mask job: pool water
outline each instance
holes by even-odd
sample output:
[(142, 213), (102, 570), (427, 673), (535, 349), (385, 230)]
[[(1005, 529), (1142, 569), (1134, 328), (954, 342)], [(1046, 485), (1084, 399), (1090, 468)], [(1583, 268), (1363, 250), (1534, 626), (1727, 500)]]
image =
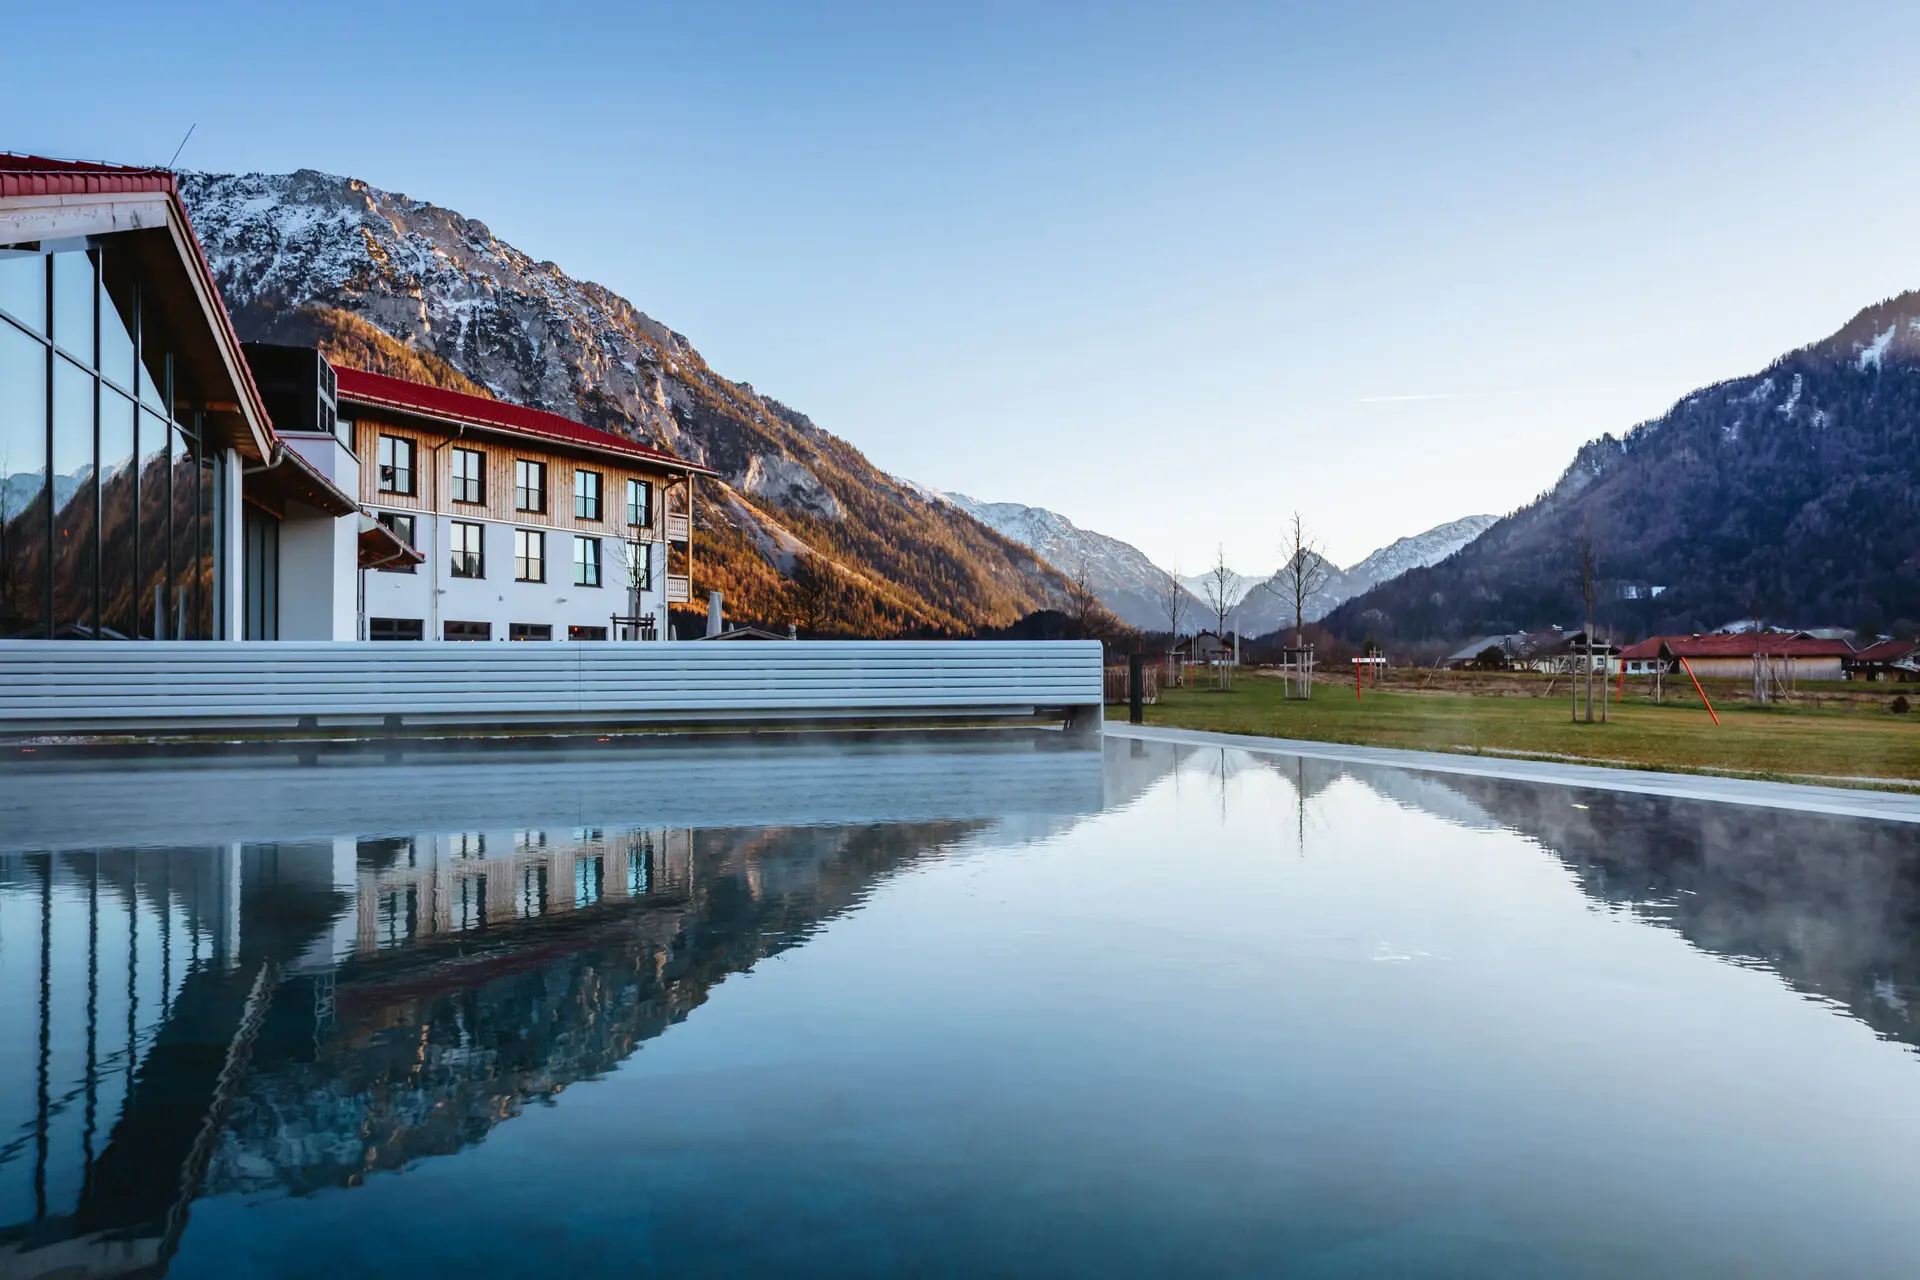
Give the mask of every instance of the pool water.
[(815, 751), (732, 748), (37, 763), (0, 781), (0, 1274), (347, 1277), (351, 1275), (1910, 1275), (1920, 1271), (1920, 931), (1920, 839), (1897, 824), (1114, 739), (1100, 752), (1049, 750), (1018, 740)]

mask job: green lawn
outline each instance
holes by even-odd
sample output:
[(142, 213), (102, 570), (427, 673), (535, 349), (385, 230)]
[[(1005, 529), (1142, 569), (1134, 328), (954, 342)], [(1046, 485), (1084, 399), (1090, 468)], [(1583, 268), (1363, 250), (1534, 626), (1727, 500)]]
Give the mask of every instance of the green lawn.
[[(1639, 768), (1697, 770), (1775, 777), (1817, 775), (1842, 779), (1891, 779), (1920, 783), (1920, 712), (1897, 716), (1880, 707), (1839, 710), (1721, 707), (1718, 728), (1696, 701), (1662, 707), (1632, 700), (1612, 708), (1610, 724), (1573, 724), (1566, 700), (1369, 690), (1357, 704), (1351, 684), (1318, 686), (1311, 701), (1285, 700), (1280, 680), (1243, 674), (1232, 692), (1169, 689), (1145, 712), (1148, 724), (1279, 737), (1450, 752), (1521, 754)], [(1124, 706), (1108, 712), (1125, 718)]]

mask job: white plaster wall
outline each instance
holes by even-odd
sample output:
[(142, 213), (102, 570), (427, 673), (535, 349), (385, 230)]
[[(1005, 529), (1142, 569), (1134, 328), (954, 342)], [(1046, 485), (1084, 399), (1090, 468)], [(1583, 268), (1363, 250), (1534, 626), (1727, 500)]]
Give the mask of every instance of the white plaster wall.
[[(484, 580), (451, 578), (451, 517), (417, 516), (416, 544), (428, 559), (411, 574), (376, 570), (366, 574), (366, 617), (421, 619), (426, 639), (441, 639), (441, 624), (448, 620), (490, 623), (493, 641), (506, 641), (511, 622), (551, 625), (554, 641), (566, 641), (568, 626), (610, 627), (609, 617), (629, 613), (617, 537), (602, 536), (602, 587), (577, 586), (573, 582), (573, 532), (546, 529), (546, 583), (521, 583), (514, 579), (514, 524), (484, 521)], [(654, 586), (642, 595), (638, 614), (654, 613), (663, 630), (666, 622), (664, 545), (653, 544)]]
[(358, 520), (354, 517), (339, 518), (290, 501), (280, 528), (279, 571), (279, 637), (284, 640), (353, 640), (358, 638), (357, 557)]

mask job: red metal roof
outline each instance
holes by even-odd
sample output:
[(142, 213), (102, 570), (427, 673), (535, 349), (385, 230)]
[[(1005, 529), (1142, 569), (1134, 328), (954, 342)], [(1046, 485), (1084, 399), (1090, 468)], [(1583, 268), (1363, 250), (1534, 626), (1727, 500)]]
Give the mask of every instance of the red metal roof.
[(713, 475), (718, 473), (666, 451), (643, 445), (617, 434), (582, 424), (559, 414), (412, 382), (407, 380), (343, 367), (338, 369), (338, 400), (374, 407), (384, 407), (437, 420), (475, 426), (512, 435), (653, 462), (677, 470)]
[(144, 169), (93, 162), (63, 160), (0, 152), (0, 197), (35, 195), (118, 194), (133, 192), (157, 192), (177, 196), (177, 183), (173, 172), (157, 169)]
[(1880, 641), (1855, 652), (1853, 656), (1857, 661), (1872, 663), (1883, 663), (1892, 662), (1904, 657), (1920, 648), (1920, 641), (1896, 639)]
[(1779, 633), (1748, 632), (1744, 633), (1660, 637), (1646, 643), (1656, 643), (1673, 656), (1691, 658), (1748, 658), (1763, 652), (1774, 657), (1852, 657), (1855, 650), (1845, 641), (1792, 636)]
[(211, 302), (219, 334), (231, 348), (231, 365), (238, 371), (241, 395), (248, 399), (265, 431), (268, 446), (274, 443), (273, 428), (244, 356), (215, 278), (180, 196), (176, 176), (169, 170), (115, 165), (101, 162), (63, 160), (5, 152), (0, 154), (0, 198), (152, 192), (165, 195), (194, 252), (190, 267), (197, 273)]
[(1658, 656), (1663, 638), (1657, 636), (1623, 648), (1618, 655), (1622, 661), (1650, 660)]

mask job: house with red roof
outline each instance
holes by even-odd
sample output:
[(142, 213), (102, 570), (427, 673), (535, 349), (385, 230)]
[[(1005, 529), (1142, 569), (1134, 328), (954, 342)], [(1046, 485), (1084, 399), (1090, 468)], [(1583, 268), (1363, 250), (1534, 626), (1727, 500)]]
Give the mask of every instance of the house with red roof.
[(1797, 679), (1843, 679), (1845, 663), (1855, 652), (1844, 639), (1823, 639), (1804, 633), (1750, 631), (1739, 633), (1653, 637), (1621, 650), (1620, 660), (1628, 674), (1647, 674), (1678, 669), (1682, 657), (1697, 677), (1752, 677), (1756, 658), (1790, 663)]
[(1920, 681), (1920, 639), (1889, 639), (1877, 642), (1855, 652), (1845, 663), (1847, 678), (1852, 680), (1873, 681), (1891, 680), (1906, 682)]

